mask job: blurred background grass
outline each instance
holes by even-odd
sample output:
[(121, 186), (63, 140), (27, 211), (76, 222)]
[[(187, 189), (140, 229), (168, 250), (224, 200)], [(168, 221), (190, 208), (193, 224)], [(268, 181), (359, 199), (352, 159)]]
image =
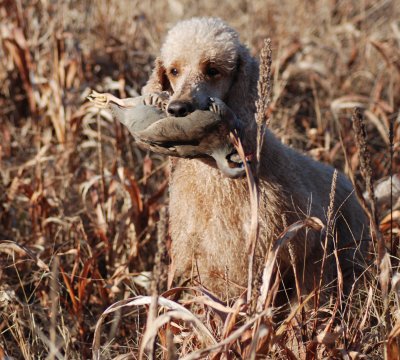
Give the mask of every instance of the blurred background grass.
[[(159, 212), (166, 202), (169, 170), (164, 157), (140, 151), (125, 129), (105, 112), (93, 108), (85, 99), (91, 89), (124, 97), (137, 95), (147, 79), (166, 32), (176, 21), (194, 16), (219, 16), (236, 28), (254, 55), (258, 56), (265, 38), (271, 38), (273, 50), (273, 97), (271, 105), (272, 127), (283, 141), (347, 172), (339, 136), (350, 155), (350, 164), (357, 175), (359, 159), (351, 127), (350, 115), (355, 105), (364, 109), (375, 181), (390, 174), (389, 127), (393, 126), (394, 148), (392, 167), (397, 170), (399, 165), (400, 47), (400, 5), (397, 0), (365, 1), (320, 0), (310, 1), (293, 0), (201, 1), (184, 0), (154, 1), (102, 0), (97, 1), (1, 0), (0, 8), (0, 360), (10, 356), (17, 358), (90, 358), (94, 326), (102, 311), (114, 301), (147, 292), (148, 271), (152, 270)], [(104, 341), (109, 343), (105, 357), (136, 351), (143, 326), (140, 312), (132, 316), (124, 316), (107, 325)], [(380, 329), (378, 334), (371, 328), (359, 329), (352, 323), (361, 348), (380, 359), (381, 349), (374, 344), (389, 337), (389, 329)], [(388, 204), (383, 204), (380, 215), (381, 227), (393, 256), (397, 256), (399, 213), (394, 213), (394, 238), (389, 235)], [(396, 308), (392, 308), (392, 322), (396, 322)], [(51, 344), (56, 344), (57, 350), (51, 351)]]

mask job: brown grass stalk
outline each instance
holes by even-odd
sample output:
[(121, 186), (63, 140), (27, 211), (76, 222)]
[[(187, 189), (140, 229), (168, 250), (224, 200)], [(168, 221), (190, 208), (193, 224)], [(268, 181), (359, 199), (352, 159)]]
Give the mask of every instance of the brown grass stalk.
[(260, 57), (260, 77), (258, 83), (258, 99), (256, 103), (257, 146), (256, 151), (256, 159), (255, 164), (253, 163), (251, 169), (247, 163), (245, 154), (239, 139), (232, 135), (233, 142), (245, 167), (249, 189), (251, 209), (251, 222), (250, 233), (248, 241), (248, 274), (247, 301), (250, 305), (251, 314), (255, 309), (259, 291), (257, 287), (257, 279), (258, 269), (254, 262), (255, 250), (257, 243), (259, 230), (258, 215), (259, 201), (258, 178), (259, 166), (261, 150), (264, 141), (265, 133), (268, 123), (267, 110), (270, 102), (271, 90), (271, 69), (272, 59), (271, 40), (266, 39)]
[(105, 178), (104, 173), (104, 160), (102, 148), (102, 134), (100, 118), (100, 111), (99, 111), (96, 117), (97, 127), (97, 143), (98, 161), (98, 165), (99, 171), (101, 178), (100, 186), (101, 190), (101, 194), (100, 198), (102, 206), (102, 208), (107, 199), (106, 188)]
[(259, 171), (260, 157), (264, 141), (266, 128), (267, 128), (270, 121), (268, 110), (271, 99), (271, 93), (272, 85), (271, 81), (272, 67), (272, 56), (271, 41), (269, 38), (264, 40), (264, 45), (261, 51), (260, 58), (260, 67), (258, 85), (258, 99), (256, 102), (256, 113), (257, 135), (256, 165), (254, 169), (255, 178), (257, 179)]
[[(338, 173), (336, 169), (335, 169), (333, 174), (332, 179), (331, 189), (329, 197), (330, 199), (327, 214), (327, 223), (325, 231), (324, 251), (322, 261), (319, 278), (318, 290), (316, 294), (317, 299), (316, 300), (316, 308), (319, 308), (320, 304), (320, 300), (321, 292), (323, 291), (322, 287), (323, 275), (325, 268), (325, 264), (327, 253), (329, 238), (333, 239), (334, 235), (334, 204), (336, 189), (336, 185)], [(337, 295), (340, 300), (341, 295), (340, 291)]]
[[(391, 274), (391, 261), (385, 245), (385, 241), (379, 229), (379, 218), (376, 205), (376, 201), (372, 179), (372, 173), (370, 155), (367, 145), (367, 137), (365, 123), (360, 109), (356, 108), (352, 117), (353, 127), (356, 137), (356, 141), (360, 156), (360, 166), (361, 174), (365, 182), (367, 191), (370, 201), (367, 207), (365, 200), (361, 201), (365, 208), (370, 220), (371, 233), (373, 242), (377, 245), (378, 252), (376, 261), (379, 275), (379, 282), (382, 293), (383, 303), (382, 317), (384, 320), (383, 325), (389, 332), (391, 328), (389, 310), (389, 289)], [(385, 343), (385, 353), (387, 354), (389, 350)], [(360, 198), (360, 192), (356, 187), (356, 192)]]
[(370, 220), (372, 240), (377, 244), (378, 253), (377, 264), (380, 271), (380, 283), (383, 297), (387, 307), (387, 301), (390, 279), (390, 259), (387, 253), (384, 239), (379, 229), (379, 218), (377, 208), (373, 182), (372, 181), (372, 172), (370, 154), (367, 145), (367, 137), (364, 119), (360, 109), (356, 108), (353, 113), (352, 120), (354, 130), (356, 137), (356, 141), (360, 157), (360, 171), (366, 185), (366, 189), (370, 200), (369, 205), (365, 206), (366, 204), (365, 200), (360, 199), (366, 210)]
[(251, 313), (254, 309), (255, 302), (252, 302), (253, 294), (253, 284), (255, 272), (254, 265), (254, 259), (255, 249), (257, 241), (259, 229), (258, 217), (259, 195), (258, 188), (251, 169), (247, 162), (244, 150), (239, 137), (235, 134), (231, 134), (231, 140), (235, 147), (244, 165), (249, 189), (250, 204), (251, 210), (251, 222), (248, 241), (247, 242), (248, 270), (247, 300), (247, 303), (253, 305), (250, 305), (250, 311)]
[[(159, 293), (163, 291), (165, 287), (167, 279), (167, 271), (165, 263), (166, 249), (166, 240), (168, 229), (168, 221), (167, 208), (165, 207), (160, 210), (160, 219), (157, 228), (157, 252), (155, 258), (151, 283), (151, 298), (152, 298), (147, 317), (146, 331), (144, 334), (144, 338), (146, 335), (147, 329), (151, 329), (157, 317), (158, 307), (158, 301)], [(148, 359), (155, 359), (155, 337), (154, 341), (150, 341), (146, 344), (142, 343), (139, 358), (142, 359), (146, 351)]]
[(391, 254), (395, 257), (397, 254), (397, 249), (399, 245), (399, 236), (396, 241), (394, 241), (393, 230), (393, 175), (394, 147), (394, 118), (391, 118), (389, 126), (389, 145), (390, 161), (389, 165), (390, 187), (390, 234)]
[(51, 279), (51, 289), (50, 293), (51, 305), (50, 330), (49, 331), (50, 334), (49, 341), (51, 345), (49, 353), (47, 359), (52, 360), (55, 358), (55, 353), (58, 351), (56, 343), (58, 310), (59, 304), (59, 282), (58, 278), (59, 274), (59, 257), (55, 255), (52, 266)]

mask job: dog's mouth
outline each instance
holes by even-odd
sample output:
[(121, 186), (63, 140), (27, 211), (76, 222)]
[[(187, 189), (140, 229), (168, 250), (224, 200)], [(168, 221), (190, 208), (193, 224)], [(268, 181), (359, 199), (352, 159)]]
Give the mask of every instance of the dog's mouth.
[(221, 172), (227, 177), (234, 179), (241, 178), (246, 175), (246, 165), (249, 165), (251, 161), (251, 156), (246, 156), (245, 162), (241, 159), (238, 153), (235, 149), (231, 150), (227, 155), (226, 149), (220, 149), (213, 152), (211, 156), (214, 160), (216, 165)]
[[(227, 162), (229, 167), (233, 169), (234, 168), (244, 168), (245, 166), (244, 162), (243, 161), (238, 153), (236, 149), (233, 150), (233, 151), (229, 153), (226, 157)], [(245, 157), (246, 162), (249, 166), (251, 162), (253, 157), (253, 154), (247, 154)]]
[(236, 150), (235, 150), (226, 156), (226, 158), (229, 168), (244, 168), (244, 163), (240, 157)]

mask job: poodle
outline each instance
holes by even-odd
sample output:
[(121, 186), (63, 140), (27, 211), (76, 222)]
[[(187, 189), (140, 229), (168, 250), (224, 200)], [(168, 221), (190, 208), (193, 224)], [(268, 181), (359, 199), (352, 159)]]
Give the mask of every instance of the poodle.
[[(172, 265), (176, 277), (192, 278), (220, 296), (225, 295), (228, 283), (229, 294), (237, 297), (246, 289), (248, 264), (247, 241), (250, 229), (251, 215), (248, 184), (245, 178), (227, 175), (216, 166), (213, 159), (192, 159), (174, 158), (170, 182), (170, 225)], [(179, 22), (168, 33), (152, 73), (142, 92), (146, 94), (168, 92), (169, 98), (166, 109), (170, 116), (183, 117), (196, 110), (209, 109), (210, 98), (219, 99), (235, 114), (246, 153), (253, 154), (256, 142), (255, 103), (257, 97), (258, 63), (239, 39), (238, 33), (219, 18), (194, 18)], [(309, 216), (314, 216), (326, 222), (329, 197), (334, 171), (332, 167), (315, 161), (282, 144), (268, 129), (261, 150), (259, 173), (260, 202), (259, 213), (259, 238), (254, 259), (262, 265), (269, 248), (284, 230), (286, 226)], [(360, 270), (367, 247), (367, 221), (354, 193), (352, 185), (344, 175), (339, 173), (336, 182), (333, 235), (328, 238), (327, 254), (322, 275), (323, 288), (335, 288), (339, 268), (345, 289), (352, 286)], [(285, 291), (282, 301), (295, 300), (296, 281), (300, 286), (301, 294), (307, 294), (313, 291), (320, 278), (325, 238), (321, 232), (312, 230), (299, 232), (294, 239), (280, 249), (277, 261), (281, 278)], [(227, 134), (219, 132), (221, 152), (231, 167), (243, 167), (240, 161), (230, 161), (232, 145)]]

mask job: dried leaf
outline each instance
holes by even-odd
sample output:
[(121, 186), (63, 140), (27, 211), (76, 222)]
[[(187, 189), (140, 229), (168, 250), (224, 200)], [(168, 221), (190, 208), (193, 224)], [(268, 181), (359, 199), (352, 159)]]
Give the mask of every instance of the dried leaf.
[[(113, 304), (104, 311), (96, 324), (92, 348), (93, 360), (100, 360), (100, 340), (102, 323), (107, 315), (125, 307), (139, 306), (146, 305), (150, 305), (152, 301), (152, 296), (137, 296), (137, 297), (126, 299)], [(178, 317), (183, 320), (192, 322), (196, 331), (203, 337), (206, 343), (216, 343), (216, 340), (208, 328), (195, 316), (188, 310), (181, 305), (171, 300), (158, 296), (158, 305), (163, 306), (174, 311), (173, 315)], [(146, 343), (154, 333), (154, 329), (152, 328), (146, 336)], [(157, 324), (163, 324), (167, 317), (163, 317)]]
[(38, 267), (46, 271), (50, 271), (49, 267), (35, 254), (30, 250), (23, 245), (19, 244), (16, 242), (9, 240), (1, 240), (0, 243), (0, 251), (7, 252), (5, 253), (13, 252), (22, 253), (26, 255), (31, 258), (35, 262)]
[(388, 291), (390, 282), (391, 264), (390, 257), (389, 253), (386, 251), (379, 265), (380, 272), (379, 275), (379, 282), (382, 290), (382, 294), (384, 298), (388, 295)]

